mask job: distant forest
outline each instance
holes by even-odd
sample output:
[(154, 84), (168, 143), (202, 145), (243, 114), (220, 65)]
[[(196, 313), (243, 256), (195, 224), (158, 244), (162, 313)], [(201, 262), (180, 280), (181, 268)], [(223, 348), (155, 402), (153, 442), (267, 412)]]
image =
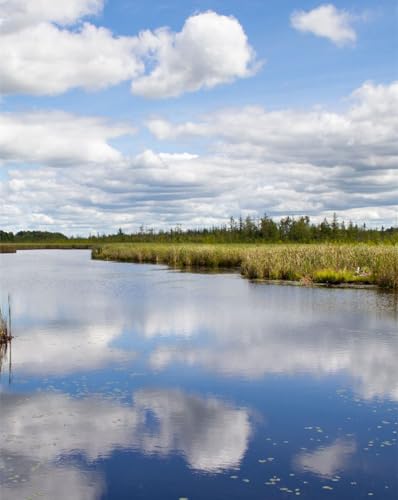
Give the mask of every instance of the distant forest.
[(366, 224), (360, 225), (339, 221), (336, 215), (330, 220), (325, 219), (319, 224), (312, 223), (309, 217), (286, 217), (277, 222), (266, 215), (260, 218), (242, 217), (236, 219), (231, 217), (228, 224), (206, 228), (183, 230), (180, 226), (173, 229), (156, 231), (142, 227), (137, 233), (126, 234), (120, 229), (114, 234), (98, 234), (85, 237), (68, 237), (58, 232), (36, 231), (22, 231), (15, 233), (0, 230), (0, 242), (9, 243), (38, 243), (86, 241), (92, 244), (96, 242), (127, 242), (216, 243), (253, 243), (268, 242), (273, 243), (284, 242), (301, 243), (340, 242), (353, 243), (357, 242), (382, 243), (398, 243), (398, 227), (380, 228), (368, 228)]

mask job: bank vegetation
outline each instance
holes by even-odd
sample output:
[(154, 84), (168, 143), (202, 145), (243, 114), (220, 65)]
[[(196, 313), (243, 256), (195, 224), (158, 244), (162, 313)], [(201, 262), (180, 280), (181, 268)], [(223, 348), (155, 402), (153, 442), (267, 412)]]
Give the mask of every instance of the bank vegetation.
[(201, 244), (130, 243), (106, 244), (92, 248), (92, 258), (97, 259), (125, 262), (165, 264), (173, 268), (210, 270), (233, 269), (239, 270), (243, 277), (255, 280), (283, 280), (300, 282), (304, 284), (321, 283), (332, 285), (342, 284), (357, 285), (376, 285), (383, 288), (398, 289), (398, 246), (392, 245), (342, 244), (252, 244), (215, 244), (211, 245)]

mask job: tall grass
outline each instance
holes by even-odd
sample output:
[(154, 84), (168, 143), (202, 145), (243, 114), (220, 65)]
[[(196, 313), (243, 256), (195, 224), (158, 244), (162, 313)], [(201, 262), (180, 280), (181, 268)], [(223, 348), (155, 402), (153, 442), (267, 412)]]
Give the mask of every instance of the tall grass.
[(67, 241), (55, 242), (21, 242), (8, 244), (0, 243), (0, 253), (14, 253), (20, 250), (24, 250), (57, 249), (92, 249), (93, 245), (86, 241), (79, 242), (71, 241), (65, 240)]
[(391, 288), (398, 288), (398, 247), (388, 246), (346, 245), (295, 245), (291, 246), (279, 246), (259, 248), (246, 257), (242, 263), (242, 274), (248, 277), (264, 279), (280, 279), (297, 280), (306, 279), (316, 282), (335, 284), (340, 283), (359, 283), (376, 284), (382, 287)]
[(92, 252), (93, 259), (112, 260), (125, 262), (148, 263), (155, 263), (164, 264), (178, 268), (203, 268), (210, 269), (229, 268), (238, 268), (241, 264), (245, 246), (237, 245), (208, 245), (182, 244), (180, 245), (151, 243), (137, 244), (136, 243), (128, 244), (112, 244), (94, 248)]
[(125, 244), (111, 244), (97, 247), (92, 250), (92, 258), (97, 259), (131, 262), (161, 263), (177, 268), (202, 268), (207, 269), (234, 268), (239, 269), (242, 275), (250, 279), (273, 280), (285, 280), (333, 284), (343, 283), (354, 284), (373, 284), (386, 288), (398, 289), (398, 246), (388, 246), (319, 244), (301, 245), (248, 245), (218, 244), (213, 245), (191, 244), (182, 244), (178, 245), (151, 243), (129, 243)]
[(6, 317), (3, 314), (1, 308), (0, 310), (0, 343), (7, 341), (8, 337), (8, 325)]
[(16, 247), (11, 245), (8, 245), (0, 244), (0, 253), (15, 253), (16, 251)]
[(12, 338), (11, 333), (11, 313), (10, 298), (8, 298), (8, 318), (3, 312), (1, 308), (0, 309), (0, 345), (6, 343), (10, 342)]

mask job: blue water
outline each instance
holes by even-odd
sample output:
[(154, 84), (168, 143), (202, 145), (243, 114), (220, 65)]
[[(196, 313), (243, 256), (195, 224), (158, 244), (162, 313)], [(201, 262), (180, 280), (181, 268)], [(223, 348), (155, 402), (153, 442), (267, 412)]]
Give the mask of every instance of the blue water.
[(207, 275), (175, 272), (159, 266), (91, 261), (88, 251), (29, 251), (0, 255), (1, 304), (11, 294), (14, 341), (7, 353), (3, 353), (0, 391), (0, 500), (41, 499), (55, 500), (134, 499), (286, 499), (296, 497), (314, 500), (396, 499), (398, 462), (398, 308), (396, 295), (369, 290), (350, 290), (253, 284), (234, 274)]

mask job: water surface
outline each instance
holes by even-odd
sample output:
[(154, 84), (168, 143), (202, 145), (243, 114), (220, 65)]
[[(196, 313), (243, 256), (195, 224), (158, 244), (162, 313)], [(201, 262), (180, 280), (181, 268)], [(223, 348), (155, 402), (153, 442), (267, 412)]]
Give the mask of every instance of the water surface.
[(344, 290), (253, 284), (234, 274), (210, 275), (175, 272), (159, 266), (91, 261), (88, 251), (29, 251), (0, 255), (1, 304), (10, 292), (12, 299), (14, 343), (3, 358), (0, 391), (0, 500), (41, 498), (50, 500), (141, 499), (283, 499), (291, 498), (348, 500), (371, 498), (387, 500), (397, 499), (398, 363), (398, 308), (395, 294), (364, 290)]

